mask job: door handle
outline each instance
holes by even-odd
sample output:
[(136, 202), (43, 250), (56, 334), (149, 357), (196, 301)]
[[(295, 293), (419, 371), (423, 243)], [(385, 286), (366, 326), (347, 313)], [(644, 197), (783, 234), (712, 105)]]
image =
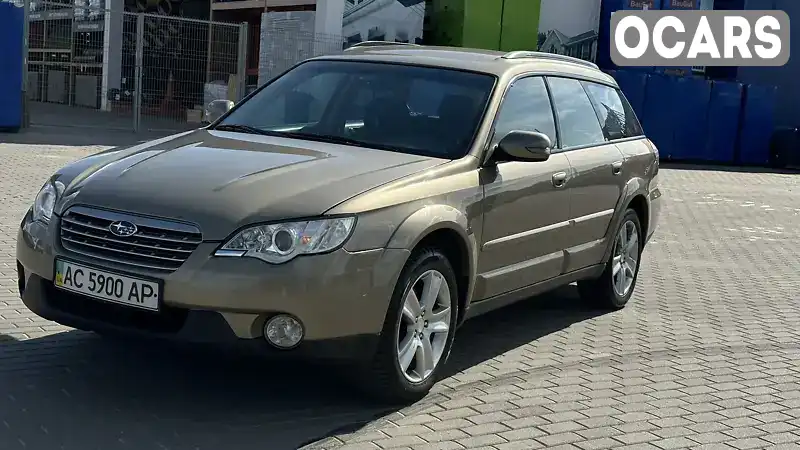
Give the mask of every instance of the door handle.
[(619, 175), (622, 173), (623, 161), (617, 161), (613, 163), (612, 164), (612, 171), (613, 175)]
[(559, 188), (563, 187), (565, 185), (567, 177), (567, 173), (565, 172), (559, 172), (552, 175), (552, 182), (554, 187)]

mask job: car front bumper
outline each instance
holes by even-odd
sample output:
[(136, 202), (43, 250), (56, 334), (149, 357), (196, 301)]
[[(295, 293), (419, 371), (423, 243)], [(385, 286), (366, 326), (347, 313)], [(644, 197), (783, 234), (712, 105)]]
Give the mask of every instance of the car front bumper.
[[(256, 259), (211, 256), (220, 243), (201, 243), (180, 268), (170, 274), (154, 273), (143, 269), (113, 265), (69, 252), (61, 246), (58, 238), (59, 218), (54, 216), (48, 225), (31, 221), (27, 214), (18, 232), (17, 247), (17, 263), (21, 298), (29, 309), (44, 318), (75, 328), (101, 332), (120, 332), (135, 335), (162, 337), (193, 342), (215, 343), (236, 342), (272, 353), (276, 352), (315, 359), (362, 359), (372, 355), (384, 321), (394, 286), (409, 253), (405, 250), (379, 249), (353, 253), (341, 249), (325, 255), (302, 256), (282, 265), (272, 265)], [(163, 295), (160, 311), (153, 312), (93, 299), (56, 288), (53, 281), (56, 258), (128, 275), (163, 280)], [(289, 314), (298, 319), (304, 326), (304, 339), (297, 347), (282, 352), (274, 348), (262, 337), (265, 321), (277, 314)]]

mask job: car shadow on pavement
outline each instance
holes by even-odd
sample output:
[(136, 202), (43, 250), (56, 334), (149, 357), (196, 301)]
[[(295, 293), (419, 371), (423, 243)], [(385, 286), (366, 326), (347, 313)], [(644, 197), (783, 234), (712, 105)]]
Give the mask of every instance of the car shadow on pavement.
[(67, 449), (110, 448), (155, 449), (235, 449), (244, 448), (295, 449), (312, 438), (354, 422), (362, 422), (381, 413), (376, 408), (370, 410), (356, 397), (344, 390), (322, 368), (286, 361), (269, 361), (246, 355), (202, 347), (148, 343), (101, 337), (86, 332), (70, 331), (23, 341), (0, 341), (0, 448)]
[(568, 285), (548, 293), (519, 302), (468, 321), (458, 330), (452, 352), (446, 368), (445, 376), (451, 376), (497, 357), (503, 354), (548, 335), (557, 332), (577, 323), (602, 315), (609, 311), (594, 309), (581, 300), (574, 285)]
[[(44, 337), (18, 341), (0, 335), (0, 429), (0, 448), (52, 448), (75, 449), (98, 448), (167, 449), (245, 448), (294, 449), (329, 435), (352, 431), (395, 410), (366, 403), (343, 386), (339, 376), (322, 367), (279, 360), (265, 360), (252, 356), (198, 347), (137, 342), (105, 338), (79, 331), (69, 331)], [(569, 288), (516, 304), (469, 321), (459, 331), (447, 370), (448, 377), (548, 334), (602, 313), (582, 306)]]

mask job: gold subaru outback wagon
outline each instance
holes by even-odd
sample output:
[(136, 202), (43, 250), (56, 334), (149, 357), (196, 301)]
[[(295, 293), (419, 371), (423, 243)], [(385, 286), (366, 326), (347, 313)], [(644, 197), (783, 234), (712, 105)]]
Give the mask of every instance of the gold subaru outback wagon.
[(339, 55), (308, 59), (261, 87), (238, 104), (214, 102), (209, 108), (210, 125), (136, 146), (100, 152), (63, 167), (44, 184), (21, 223), (17, 244), (19, 291), (26, 306), (44, 318), (84, 330), (202, 342), (239, 342), (272, 353), (343, 361), (361, 369), (356, 385), (390, 401), (411, 401), (428, 393), (446, 363), (459, 326), (468, 318), (574, 281), (582, 297), (610, 308), (623, 308), (633, 294), (643, 248), (655, 230), (659, 213), (658, 154), (614, 80), (591, 63), (563, 56), (522, 51), (509, 53), (388, 43), (363, 43)]

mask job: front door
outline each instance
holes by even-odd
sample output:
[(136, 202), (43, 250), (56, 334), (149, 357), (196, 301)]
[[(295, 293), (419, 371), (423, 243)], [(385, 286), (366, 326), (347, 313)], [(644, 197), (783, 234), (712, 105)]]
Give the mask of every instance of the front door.
[(612, 128), (620, 121), (617, 112), (608, 108), (617, 106), (605, 99), (615, 91), (607, 86), (565, 78), (549, 77), (548, 79), (560, 127), (563, 151), (571, 165), (572, 173), (568, 189), (571, 203), (570, 218), (573, 222), (567, 252), (567, 271), (577, 270), (601, 262), (605, 248), (604, 239), (625, 185), (623, 154), (614, 142), (620, 138)]
[[(481, 174), (484, 190), (484, 221), (475, 292), (475, 299), (482, 300), (561, 275), (564, 261), (565, 236), (569, 227), (569, 196), (564, 187), (570, 171), (569, 162), (565, 155), (557, 153), (544, 162), (502, 162), (483, 168)], [(495, 145), (506, 134), (513, 130), (541, 132), (549, 136), (555, 147), (557, 137), (554, 116), (544, 79), (534, 76), (519, 79), (511, 85), (501, 106), (491, 145)]]

